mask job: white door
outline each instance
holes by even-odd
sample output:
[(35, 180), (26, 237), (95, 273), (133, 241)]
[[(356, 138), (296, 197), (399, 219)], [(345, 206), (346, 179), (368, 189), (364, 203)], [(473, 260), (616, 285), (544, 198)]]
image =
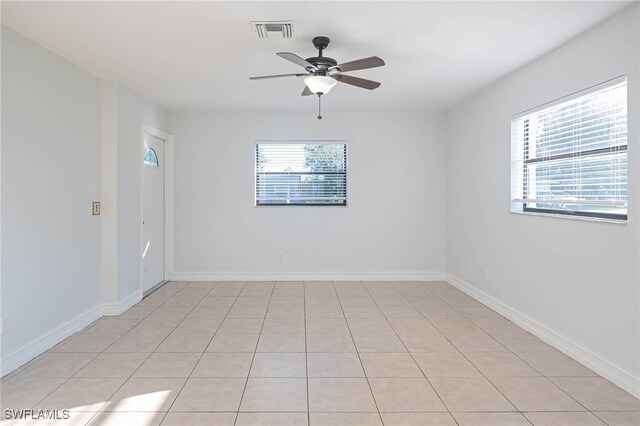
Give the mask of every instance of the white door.
[(165, 224), (164, 217), (164, 172), (165, 168), (164, 159), (164, 141), (154, 136), (145, 134), (144, 139), (143, 176), (143, 254), (143, 291), (147, 290), (164, 280), (164, 241)]

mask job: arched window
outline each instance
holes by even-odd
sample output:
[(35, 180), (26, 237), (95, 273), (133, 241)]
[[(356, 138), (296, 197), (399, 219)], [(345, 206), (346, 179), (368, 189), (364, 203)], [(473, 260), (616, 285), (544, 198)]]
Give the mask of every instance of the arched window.
[(148, 147), (147, 147), (144, 154), (143, 164), (150, 167), (159, 167), (158, 158), (156, 153), (152, 148)]

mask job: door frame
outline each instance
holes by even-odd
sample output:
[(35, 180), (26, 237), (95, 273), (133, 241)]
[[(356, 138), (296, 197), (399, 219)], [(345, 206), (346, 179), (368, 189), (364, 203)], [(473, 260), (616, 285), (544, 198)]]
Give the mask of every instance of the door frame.
[[(144, 166), (142, 161), (145, 150), (145, 143), (144, 139), (145, 135), (153, 136), (164, 141), (164, 164), (163, 168), (164, 176), (164, 272), (163, 281), (159, 284), (161, 285), (168, 281), (170, 275), (173, 271), (174, 248), (173, 247), (173, 226), (174, 220), (173, 216), (174, 196), (173, 189), (174, 175), (173, 171), (174, 155), (174, 136), (149, 126), (143, 125), (141, 129), (139, 162), (140, 184), (140, 206), (139, 229), (139, 286), (141, 294), (145, 296), (144, 283), (144, 265), (142, 255), (142, 249), (144, 242), (143, 229), (144, 187), (144, 180), (143, 176)], [(150, 293), (160, 286), (156, 285), (148, 290), (146, 293)]]

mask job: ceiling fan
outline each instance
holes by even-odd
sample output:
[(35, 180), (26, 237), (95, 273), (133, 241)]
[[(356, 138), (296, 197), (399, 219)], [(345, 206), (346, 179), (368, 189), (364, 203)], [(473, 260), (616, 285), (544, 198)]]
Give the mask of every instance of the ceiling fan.
[(306, 77), (304, 81), (306, 86), (301, 95), (306, 96), (316, 94), (319, 100), (319, 112), (318, 119), (322, 118), (320, 111), (320, 97), (328, 92), (339, 82), (371, 90), (376, 89), (381, 83), (374, 81), (343, 74), (341, 73), (384, 66), (385, 62), (381, 58), (374, 56), (340, 64), (334, 59), (323, 56), (323, 50), (327, 48), (331, 39), (321, 36), (312, 40), (313, 45), (319, 51), (318, 56), (305, 59), (295, 54), (287, 52), (279, 52), (277, 55), (304, 68), (307, 72), (301, 73), (285, 74), (251, 77), (250, 80), (257, 80), (288, 77)]

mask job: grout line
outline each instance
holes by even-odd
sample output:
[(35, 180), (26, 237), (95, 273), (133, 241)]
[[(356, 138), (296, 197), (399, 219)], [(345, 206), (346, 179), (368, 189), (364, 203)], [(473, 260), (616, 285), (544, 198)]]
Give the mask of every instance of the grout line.
[[(190, 373), (186, 378), (180, 389), (162, 417), (161, 424), (169, 413), (175, 402), (184, 388), (186, 384), (189, 380), (193, 372), (202, 358), (208, 346), (211, 342), (213, 338), (217, 333), (218, 328), (222, 325), (223, 319), (209, 341), (209, 342), (195, 364)], [(216, 284), (211, 287), (208, 292), (204, 294), (187, 314), (178, 324), (168, 336), (155, 348), (153, 354), (155, 351), (177, 328), (195, 309), (202, 300), (215, 288), (221, 283), (216, 281)], [(195, 287), (198, 288), (203, 288), (201, 287)], [(187, 287), (185, 286), (183, 289)]]
[[(368, 377), (361, 358), (360, 353), (354, 340), (352, 331), (347, 318), (338, 292), (335, 285), (335, 282), (332, 281), (333, 288), (341, 310), (350, 335), (359, 361), (363, 372), (363, 374), (368, 386), (378, 414), (378, 416), (382, 424), (384, 425), (384, 422), (375, 395), (373, 391)], [(356, 282), (365, 289), (363, 290), (366, 291), (362, 282), (358, 281)]]
[[(426, 381), (434, 392), (440, 401), (456, 424), (459, 424), (455, 418), (436, 390), (426, 376), (416, 361), (412, 353), (408, 349), (389, 320), (367, 288), (364, 284), (362, 284), (365, 290), (383, 316), (390, 327), (413, 361), (415, 365), (422, 374)], [(389, 285), (409, 303), (411, 303), (390, 281)]]
[[(124, 381), (109, 397), (107, 400), (94, 415), (90, 418), (88, 423), (92, 421), (95, 418), (102, 412), (101, 409), (105, 407), (117, 393), (133, 376), (151, 356), (155, 352), (151, 351), (145, 359)], [(138, 323), (119, 338), (114, 342), (102, 351), (101, 354), (105, 354), (109, 347), (113, 346), (117, 342), (126, 335), (130, 333), (134, 328), (148, 318), (151, 314), (155, 312), (161, 307), (170, 299), (180, 292), (183, 289), (187, 287), (188, 283), (182, 287), (175, 292), (163, 302), (154, 309), (142, 319)], [(179, 325), (184, 319), (184, 317), (163, 340), (156, 346), (154, 350), (162, 344), (166, 339)], [(159, 288), (155, 290), (157, 291), (164, 285)], [(166, 416), (166, 412), (163, 418)], [(186, 378), (185, 381), (186, 384)]]
[[(502, 346), (510, 353), (540, 374), (540, 376), (552, 384), (559, 390), (570, 398), (579, 405), (584, 408), (587, 412), (591, 412), (590, 410), (562, 389), (552, 381), (524, 360), (519, 357), (516, 353), (496, 339), (488, 332), (471, 320), (469, 319), (454, 306), (438, 295), (434, 293), (435, 295), (447, 305), (457, 312), (467, 320), (477, 327), (494, 340), (498, 342)], [(492, 382), (490, 378), (486, 376), (476, 367), (476, 368), (485, 379), (490, 382), (493, 387), (506, 399), (514, 406), (514, 408), (526, 418), (513, 402)], [(508, 320), (487, 306), (470, 296), (465, 294), (465, 295), (498, 315), (504, 319)], [(459, 351), (468, 362), (475, 366), (472, 361), (468, 359), (466, 355), (461, 351)], [(445, 339), (451, 343), (455, 348), (455, 346), (444, 333), (441, 333)], [(520, 329), (528, 333), (527, 331), (516, 325)], [(422, 316), (427, 317), (421, 312)], [(454, 287), (447, 283), (448, 286)]]
[[(129, 330), (119, 337), (112, 343), (100, 352), (75, 352), (78, 353), (95, 353), (96, 355), (86, 364), (75, 373), (69, 377), (65, 379), (62, 383), (32, 406), (35, 407), (42, 402), (52, 394), (59, 389), (65, 384), (72, 378), (76, 378), (75, 376), (87, 366), (101, 355), (105, 353), (108, 348), (127, 334), (134, 328), (150, 315), (158, 309), (163, 303), (157, 306), (149, 313), (139, 320), (137, 324)], [(93, 327), (106, 318), (102, 315), (100, 318), (81, 330), (64, 340), (70, 339), (75, 336), (79, 336)], [(35, 361), (29, 367), (40, 361), (47, 355), (59, 352), (49, 352), (53, 347), (48, 350), (32, 361)], [(88, 420), (90, 421), (96, 416), (99, 411), (94, 412), (96, 413)], [(171, 297), (181, 290), (179, 289), (171, 295)], [(122, 383), (124, 384), (132, 376), (130, 376)], [(63, 342), (61, 342), (53, 346), (57, 346)], [(121, 385), (115, 392), (116, 392), (120, 389)], [(147, 357), (143, 363), (149, 358)], [(118, 316), (114, 318), (121, 318)], [(111, 398), (115, 393), (110, 396)], [(65, 353), (64, 351), (59, 353)], [(107, 404), (105, 403), (103, 406)]]
[[(275, 280), (269, 296), (269, 300), (267, 304), (267, 308), (265, 311), (263, 319), (258, 336), (258, 340), (255, 347), (245, 382), (245, 384), (239, 401), (235, 419), (234, 420), (234, 426), (236, 425), (240, 412), (241, 405), (243, 401), (249, 379), (251, 376), (251, 372), (260, 341), (262, 336), (262, 332), (264, 328), (264, 325), (271, 301), (272, 296), (275, 289)], [(236, 298), (234, 304), (236, 303), (237, 299), (246, 287), (247, 281), (242, 290)]]
[(305, 376), (307, 391), (307, 425), (309, 426), (311, 424), (310, 417), (310, 405), (309, 382), (308, 355), (307, 332), (306, 304), (306, 283), (302, 280), (303, 300), (303, 319), (305, 342), (305, 360), (306, 378)]

